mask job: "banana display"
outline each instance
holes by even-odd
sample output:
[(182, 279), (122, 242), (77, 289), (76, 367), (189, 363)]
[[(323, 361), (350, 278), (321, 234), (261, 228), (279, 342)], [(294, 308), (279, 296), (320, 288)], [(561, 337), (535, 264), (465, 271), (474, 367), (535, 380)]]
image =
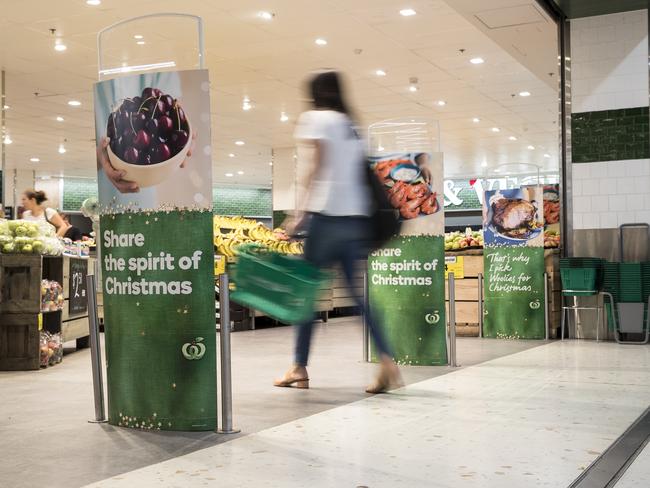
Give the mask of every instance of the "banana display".
[(284, 254), (303, 254), (303, 245), (299, 242), (290, 242), (284, 230), (279, 228), (272, 230), (260, 222), (242, 217), (236, 217), (214, 216), (213, 224), (214, 228), (214, 246), (220, 254), (232, 258), (238, 254), (237, 247), (245, 243), (256, 243), (264, 246), (276, 252)]

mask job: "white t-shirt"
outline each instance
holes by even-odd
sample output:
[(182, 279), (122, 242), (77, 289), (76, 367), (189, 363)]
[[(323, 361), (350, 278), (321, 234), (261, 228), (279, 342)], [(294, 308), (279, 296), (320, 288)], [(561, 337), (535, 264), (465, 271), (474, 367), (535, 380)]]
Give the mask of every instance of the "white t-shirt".
[(22, 217), (23, 220), (32, 221), (43, 222), (47, 222), (53, 225), (51, 222), (53, 217), (57, 214), (56, 210), (48, 207), (44, 209), (44, 210), (39, 216), (34, 216), (31, 211), (27, 210), (23, 212)]
[(370, 214), (370, 196), (366, 175), (364, 142), (355, 135), (351, 121), (344, 113), (328, 110), (314, 110), (302, 113), (299, 117), (294, 135), (298, 145), (298, 166), (297, 170), (298, 186), (304, 188), (306, 183), (302, 180), (309, 174), (314, 163), (313, 158), (305, 157), (306, 152), (305, 141), (320, 141), (322, 149), (321, 165), (316, 172), (307, 191), (306, 199), (299, 197), (303, 210), (335, 216), (365, 216)]

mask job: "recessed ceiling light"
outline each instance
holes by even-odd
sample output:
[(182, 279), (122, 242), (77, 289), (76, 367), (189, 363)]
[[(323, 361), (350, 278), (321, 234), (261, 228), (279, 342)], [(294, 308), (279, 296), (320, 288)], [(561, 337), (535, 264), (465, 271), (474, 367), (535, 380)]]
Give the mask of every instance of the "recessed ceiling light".
[(480, 122), (480, 118), (476, 117), (475, 116), (472, 120), (473, 123), (478, 123)]
[(54, 47), (55, 50), (61, 52), (65, 51), (67, 48), (67, 46), (59, 41), (57, 40)]
[(501, 170), (497, 168), (497, 169), (494, 170), (495, 173), (500, 173)]
[(244, 141), (238, 140), (239, 141), (235, 141), (235, 144), (239, 146), (243, 146), (245, 143)]
[(513, 136), (509, 136), (509, 140), (514, 141), (518, 140), (517, 139), (517, 137)]
[(494, 127), (490, 129), (492, 130), (491, 131), (496, 133), (500, 132), (500, 129), (498, 127)]
[(378, 146), (377, 150), (380, 152), (385, 150), (385, 148), (384, 147), (380, 145), (381, 146)]
[(12, 144), (13, 141), (9, 135), (8, 134), (4, 136), (3, 140), (3, 144), (7, 145)]
[(70, 100), (69, 102), (68, 100), (68, 105), (76, 107), (81, 105), (81, 102), (77, 100)]
[(442, 100), (440, 100), (436, 102), (437, 105), (442, 107), (446, 105), (446, 101)]
[(248, 97), (244, 97), (242, 104), (242, 108), (244, 111), (248, 111), (251, 110), (252, 106), (250, 99)]
[(233, 173), (226, 173), (225, 176), (228, 177), (232, 177), (234, 176)]
[(133, 39), (140, 40), (144, 38), (144, 36), (142, 35), (137, 34), (133, 36), (135, 38)]
[(533, 150), (536, 148), (532, 145), (528, 145), (527, 147), (529, 150)]
[(284, 112), (282, 112), (280, 117), (280, 121), (283, 122), (287, 122), (289, 119), (288, 115)]
[(269, 162), (269, 165), (272, 166), (273, 166), (273, 162)]
[(527, 91), (521, 91), (523, 92), (519, 92), (519, 96), (523, 97), (527, 97), (531, 95), (531, 93)]
[(234, 158), (235, 156), (235, 154), (233, 153), (229, 153), (229, 155), (227, 155), (231, 158)]
[(62, 144), (60, 144), (58, 150), (59, 154), (63, 154), (67, 152), (67, 151), (64, 145)]
[(546, 158), (551, 158), (551, 155), (549, 154), (544, 154), (543, 157)]
[(140, 40), (135, 43), (138, 45), (144, 45), (147, 43), (143, 40)]
[(327, 45), (327, 40), (326, 40), (322, 38), (317, 38), (315, 41), (316, 44), (320, 46), (324, 46)]
[(101, 4), (101, 0), (86, 0), (86, 4), (92, 6), (97, 6)]
[(487, 165), (487, 161), (484, 160), (481, 164), (482, 167), (487, 167), (488, 163)]
[(386, 72), (384, 70), (380, 69), (377, 69), (375, 73), (376, 75), (381, 77), (386, 76)]
[(410, 8), (408, 8), (400, 10), (400, 15), (407, 17), (416, 15), (417, 13), (414, 9)]
[(65, 121), (63, 120), (65, 119), (61, 116), (57, 116), (56, 119), (56, 121), (61, 122)]
[(31, 159), (30, 157), (30, 162), (34, 162), (35, 163), (40, 162), (40, 159), (36, 157), (32, 157)]
[(261, 11), (256, 15), (260, 18), (264, 20), (271, 20), (273, 19), (275, 15), (273, 13), (266, 11)]
[(244, 171), (241, 170), (236, 173), (239, 175), (244, 175)]
[(3, 109), (6, 110), (10, 109), (10, 106), (6, 104), (4, 106), (3, 104)]
[(475, 64), (475, 65), (482, 64), (485, 62), (483, 58), (479, 57), (475, 57), (475, 58), (470, 59), (470, 63)]
[(418, 91), (418, 87), (414, 85), (410, 85), (409, 87), (409, 91), (412, 92), (416, 92)]

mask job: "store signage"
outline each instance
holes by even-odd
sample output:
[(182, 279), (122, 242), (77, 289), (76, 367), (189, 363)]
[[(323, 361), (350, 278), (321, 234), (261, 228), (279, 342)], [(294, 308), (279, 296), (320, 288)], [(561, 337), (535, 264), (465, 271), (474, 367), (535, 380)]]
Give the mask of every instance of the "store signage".
[(372, 253), (368, 260), (369, 300), (372, 307), (380, 310), (387, 337), (393, 349), (395, 359), (399, 364), (420, 365), (442, 365), (447, 363), (445, 316), (443, 177), (442, 154), (400, 153), (372, 160), (371, 167), (386, 188), (392, 205), (399, 211), (402, 219), (402, 235), (395, 238), (382, 249)]
[(69, 299), (69, 314), (72, 315), (87, 313), (88, 309), (87, 283), (86, 278), (88, 274), (88, 259), (69, 258), (70, 267), (69, 270), (69, 289), (68, 293)]
[(216, 345), (214, 313), (214, 271), (212, 225), (212, 176), (209, 85), (207, 70), (192, 70), (127, 76), (97, 83), (94, 90), (95, 104), (100, 212), (102, 282), (104, 297), (109, 408), (109, 423), (120, 426), (151, 428), (161, 430), (214, 430), (216, 425)]
[(448, 274), (453, 273), (455, 279), (460, 279), (464, 278), (464, 260), (463, 256), (445, 256), (445, 279), (448, 279)]
[(484, 293), (484, 333), (486, 337), (513, 339), (541, 339), (545, 338), (544, 295), (544, 233), (542, 186), (524, 186), (518, 189), (486, 191), (483, 210), (484, 258), (485, 288)]

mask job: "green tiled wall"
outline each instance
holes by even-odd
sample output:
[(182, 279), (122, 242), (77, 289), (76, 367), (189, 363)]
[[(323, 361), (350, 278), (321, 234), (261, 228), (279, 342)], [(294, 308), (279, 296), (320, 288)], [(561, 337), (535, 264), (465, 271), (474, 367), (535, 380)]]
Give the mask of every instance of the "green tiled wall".
[(272, 217), (272, 194), (271, 189), (249, 188), (219, 187), (214, 187), (213, 192), (214, 213), (221, 215), (241, 216)]
[(461, 189), (459, 190), (457, 197), (463, 201), (460, 205), (449, 205), (445, 207), (445, 211), (456, 210), (474, 210), (481, 209), (482, 205), (479, 201), (477, 193), (471, 185), (469, 179), (453, 179), (455, 190)]
[[(272, 217), (272, 195), (270, 189), (222, 187), (214, 187), (213, 192), (214, 212), (223, 215), (234, 215), (268, 217)], [(64, 182), (63, 197), (63, 211), (79, 211), (82, 203), (86, 198), (97, 195), (97, 183), (89, 179), (66, 178)]]
[(647, 106), (635, 108), (579, 113), (572, 114), (572, 158), (574, 163), (600, 162), (609, 161), (641, 159), (650, 158), (649, 129), (649, 111)]
[(89, 179), (75, 178), (65, 178), (63, 186), (63, 211), (70, 212), (70, 211), (77, 212), (79, 211), (84, 200), (90, 197), (97, 197), (97, 183), (94, 181)]

